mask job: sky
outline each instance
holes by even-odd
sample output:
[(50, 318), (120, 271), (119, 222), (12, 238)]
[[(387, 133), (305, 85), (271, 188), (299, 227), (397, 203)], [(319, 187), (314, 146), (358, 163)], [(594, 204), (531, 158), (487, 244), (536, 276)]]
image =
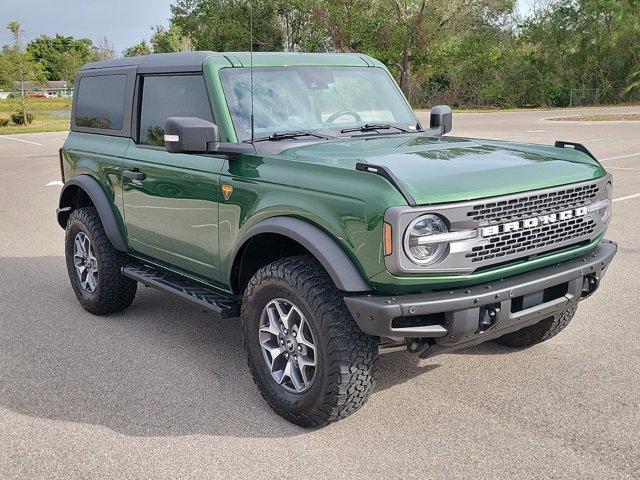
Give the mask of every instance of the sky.
[[(52, 36), (57, 33), (78, 38), (89, 38), (95, 43), (102, 34), (114, 45), (117, 54), (121, 55), (123, 50), (151, 36), (151, 27), (158, 24), (168, 26), (171, 0), (50, 0), (1, 0), (0, 15), (0, 46), (11, 43), (11, 35), (5, 27), (11, 20), (18, 20), (24, 31), (25, 44), (43, 34)], [(531, 0), (518, 0), (519, 11), (526, 14), (530, 9)]]
[(0, 0), (0, 45), (11, 43), (11, 35), (5, 27), (11, 20), (18, 20), (24, 31), (25, 44), (43, 34), (53, 36), (57, 33), (78, 38), (89, 38), (95, 43), (102, 34), (114, 45), (117, 54), (121, 55), (123, 50), (145, 38), (149, 39), (151, 35), (151, 27), (158, 24), (168, 26), (171, 0), (41, 0)]

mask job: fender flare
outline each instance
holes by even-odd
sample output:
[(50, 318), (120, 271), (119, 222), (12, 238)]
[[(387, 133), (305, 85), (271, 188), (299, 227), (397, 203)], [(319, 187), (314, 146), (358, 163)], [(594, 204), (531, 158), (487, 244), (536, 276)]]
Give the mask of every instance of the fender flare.
[(128, 248), (120, 230), (119, 225), (113, 210), (112, 205), (100, 183), (91, 176), (86, 174), (81, 174), (66, 182), (61, 192), (59, 202), (59, 208), (56, 210), (58, 222), (62, 228), (66, 228), (67, 221), (74, 207), (70, 202), (66, 200), (65, 193), (69, 187), (76, 186), (85, 192), (91, 200), (97, 211), (101, 220), (104, 229), (108, 238), (115, 249), (124, 252), (128, 252)]
[(297, 242), (307, 249), (322, 265), (329, 274), (339, 290), (350, 292), (364, 292), (372, 290), (350, 258), (332, 237), (316, 226), (306, 221), (291, 217), (272, 217), (262, 221), (251, 227), (241, 236), (233, 253), (234, 262), (242, 247), (254, 236), (263, 233), (273, 233), (285, 236)]

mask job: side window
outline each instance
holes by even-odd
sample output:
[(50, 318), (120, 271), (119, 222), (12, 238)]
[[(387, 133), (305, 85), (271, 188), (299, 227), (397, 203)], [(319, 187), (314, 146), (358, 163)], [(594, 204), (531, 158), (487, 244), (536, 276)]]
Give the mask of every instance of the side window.
[(140, 120), (139, 143), (149, 145), (164, 146), (164, 125), (166, 118), (174, 116), (189, 117), (196, 117), (213, 122), (209, 100), (206, 90), (204, 79), (202, 75), (177, 75), (175, 76), (148, 76), (143, 78)]
[(123, 120), (125, 104), (126, 75), (120, 74), (116, 75), (106, 75), (82, 77), (77, 88), (77, 99), (75, 115), (75, 126), (81, 127), (111, 130), (121, 130), (123, 126)]

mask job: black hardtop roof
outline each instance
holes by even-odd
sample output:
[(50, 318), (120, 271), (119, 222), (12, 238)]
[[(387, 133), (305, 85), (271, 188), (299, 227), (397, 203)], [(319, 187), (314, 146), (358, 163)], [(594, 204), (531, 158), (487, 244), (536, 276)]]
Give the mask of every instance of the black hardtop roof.
[(137, 67), (142, 70), (151, 69), (170, 69), (174, 71), (197, 71), (202, 69), (202, 64), (206, 58), (217, 53), (210, 51), (194, 51), (190, 52), (167, 53), (127, 57), (117, 59), (100, 61), (85, 64), (80, 70), (83, 71), (102, 69), (128, 67)]

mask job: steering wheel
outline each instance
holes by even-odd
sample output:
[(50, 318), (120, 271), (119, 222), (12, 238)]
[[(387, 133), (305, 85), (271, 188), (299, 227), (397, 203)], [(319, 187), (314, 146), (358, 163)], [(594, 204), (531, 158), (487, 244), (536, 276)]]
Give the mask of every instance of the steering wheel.
[(341, 110), (330, 115), (323, 123), (327, 124), (328, 123), (332, 123), (338, 118), (342, 116), (348, 115), (353, 117), (357, 123), (362, 121), (361, 117), (358, 113), (354, 111), (348, 110)]

